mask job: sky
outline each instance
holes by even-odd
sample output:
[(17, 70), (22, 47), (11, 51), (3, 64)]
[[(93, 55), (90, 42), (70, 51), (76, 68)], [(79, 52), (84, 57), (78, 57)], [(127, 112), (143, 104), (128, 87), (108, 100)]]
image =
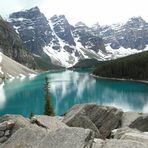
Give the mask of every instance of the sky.
[(58, 15), (63, 14), (65, 15), (68, 20), (71, 24), (74, 24), (80, 21), (81, 21), (90, 26), (96, 23), (100, 23), (98, 24), (103, 25), (125, 22), (130, 18), (140, 16), (148, 22), (148, 0), (0, 0), (0, 15), (5, 18), (7, 18), (10, 13), (15, 12), (22, 10), (31, 8), (35, 6), (38, 6), (43, 13), (49, 18), (56, 14)]

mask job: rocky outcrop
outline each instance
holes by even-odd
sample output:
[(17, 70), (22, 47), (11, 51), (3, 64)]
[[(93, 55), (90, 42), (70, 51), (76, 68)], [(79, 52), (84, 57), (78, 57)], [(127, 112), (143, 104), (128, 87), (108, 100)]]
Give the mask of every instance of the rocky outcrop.
[(15, 31), (10, 25), (10, 24), (1, 18), (0, 19), (0, 49), (1, 47), (0, 52), (4, 53), (5, 55), (22, 64), (30, 68), (33, 68), (35, 64), (34, 59), (31, 53), (29, 53), (29, 51), (23, 46), (23, 42), (22, 41)]
[(112, 130), (119, 127), (120, 125), (123, 112), (113, 107), (101, 106), (94, 104), (84, 104), (82, 105), (76, 105), (69, 110), (66, 114), (63, 120), (63, 122), (72, 127), (79, 127), (88, 128), (94, 130), (100, 138), (104, 138), (103, 139), (109, 136)]
[(129, 127), (138, 129), (139, 130), (144, 132), (148, 132), (148, 115), (143, 115), (145, 116), (141, 116), (139, 117), (129, 125)]
[(12, 130), (15, 124), (13, 121), (9, 120), (10, 121), (5, 121), (1, 123), (0, 124), (0, 143), (4, 143), (11, 135), (12, 134)]
[[(83, 105), (77, 105), (73, 107), (67, 112), (65, 116), (61, 117), (56, 117), (58, 116), (53, 117), (41, 115), (37, 115), (31, 118), (31, 120), (23, 117), (19, 115), (7, 115), (0, 117), (0, 148), (18, 148), (16, 147), (26, 148), (30, 147), (35, 148), (49, 148), (47, 147), (54, 148), (120, 148), (147, 148), (148, 142), (148, 134), (137, 129), (128, 127), (132, 123), (138, 120), (138, 126), (147, 125), (147, 122), (143, 122), (143, 120), (139, 120), (140, 117), (143, 117), (143, 114), (133, 113), (129, 112), (129, 117), (127, 111), (124, 116), (124, 120), (121, 121), (123, 112), (120, 110), (113, 107), (104, 106), (100, 106), (95, 104), (85, 104)], [(124, 127), (120, 128), (118, 127), (120, 121), (123, 126), (122, 121), (126, 123)], [(101, 135), (95, 139), (97, 131)], [(77, 126), (79, 125), (83, 127), (71, 127), (72, 124)], [(106, 138), (105, 134), (109, 133), (111, 135)], [(135, 116), (129, 121), (131, 114)], [(62, 121), (66, 122), (71, 125), (69, 126), (62, 122)], [(125, 122), (126, 118), (129, 120)], [(105, 139), (99, 139), (103, 137)], [(91, 128), (94, 126), (96, 128)]]
[(18, 129), (30, 126), (30, 122), (29, 119), (27, 119), (20, 115), (6, 115), (1, 117), (0, 118), (0, 123), (7, 122), (11, 121), (15, 123), (14, 124), (13, 128), (11, 132), (12, 134), (16, 132)]
[(0, 52), (0, 56), (2, 60), (1, 60), (0, 64), (1, 70), (0, 77), (3, 78), (7, 79), (8, 78), (20, 77), (24, 77), (26, 76), (28, 77), (32, 75), (32, 74), (35, 75), (36, 73), (36, 72), (19, 63), (13, 60)]
[(51, 131), (63, 128), (68, 128), (68, 126), (62, 122), (62, 118), (60, 117), (55, 116), (57, 117), (51, 117), (43, 115), (37, 115), (39, 116), (35, 116), (31, 119), (31, 123), (36, 124), (39, 126), (43, 127), (50, 130)]
[(123, 113), (121, 125), (121, 127), (128, 127), (132, 128), (137, 129), (144, 132), (148, 132), (148, 123), (147, 125), (148, 121), (148, 114), (146, 113), (142, 113), (130, 112), (127, 112)]
[(100, 141), (98, 141), (91, 147), (94, 148), (147, 148), (147, 144), (140, 142), (129, 140), (120, 140), (112, 139), (110, 140), (105, 140), (105, 141), (100, 143)]
[(59, 129), (53, 132), (49, 132), (43, 129), (35, 127), (31, 127), (33, 128), (24, 128), (19, 130), (14, 134), (13, 134), (11, 138), (4, 143), (1, 147), (2, 148), (14, 148), (18, 147), (25, 148), (29, 147), (36, 148), (49, 148), (47, 147), (56, 148), (81, 148), (89, 146), (90, 143), (89, 143), (91, 139), (93, 139), (93, 132), (87, 129), (77, 128), (65, 128)]
[(94, 26), (94, 31), (97, 35), (98, 32), (104, 40), (105, 44), (110, 44), (110, 46), (114, 49), (118, 49), (121, 47), (125, 48), (126, 49), (128, 48), (141, 50), (145, 48), (147, 46), (148, 42), (148, 30), (147, 32), (148, 27), (148, 23), (145, 21), (140, 17), (132, 17), (134, 18), (130, 18), (126, 23), (120, 24), (116, 24), (109, 26), (110, 25), (102, 26), (97, 26), (99, 27)]
[(53, 37), (52, 36), (52, 32), (50, 27), (46, 18), (40, 11), (38, 7), (35, 7), (29, 10), (23, 11), (22, 11), (14, 13), (11, 14), (10, 17), (9, 21), (20, 37), (22, 39), (25, 46), (29, 51), (35, 54), (40, 55), (41, 55), (43, 51), (42, 48), (51, 41)]
[(122, 117), (122, 121), (121, 126), (123, 127), (127, 127), (128, 126), (139, 117), (144, 115), (145, 114), (134, 112), (124, 112)]

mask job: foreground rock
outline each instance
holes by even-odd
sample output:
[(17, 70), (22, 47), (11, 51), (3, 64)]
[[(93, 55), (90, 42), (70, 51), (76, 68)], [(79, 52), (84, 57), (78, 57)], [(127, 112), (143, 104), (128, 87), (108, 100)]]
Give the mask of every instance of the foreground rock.
[(2, 116), (0, 119), (0, 123), (5, 122), (5, 121), (9, 122), (11, 122), (9, 121), (14, 122), (14, 127), (12, 129), (11, 134), (15, 133), (18, 129), (30, 126), (31, 125), (29, 119), (22, 117), (24, 116), (18, 115), (4, 115), (6, 116)]
[(94, 143), (92, 147), (93, 148), (147, 148), (147, 144), (141, 143), (143, 142), (138, 142), (130, 140), (122, 140), (113, 139), (109, 140), (106, 140), (103, 142), (99, 140)]
[(148, 134), (147, 134), (135, 129), (133, 129), (126, 127), (127, 128), (122, 128), (114, 130), (112, 133), (112, 138), (117, 139), (127, 140), (131, 140), (136, 142), (140, 142), (144, 143), (148, 145)]
[(136, 120), (140, 117), (148, 116), (148, 114), (146, 113), (130, 112), (124, 112), (122, 118), (121, 128), (122, 127), (128, 127)]
[(44, 115), (36, 115), (38, 116), (34, 116), (31, 120), (31, 122), (37, 124), (37, 125), (48, 129), (52, 131), (55, 130), (62, 128), (68, 128), (68, 126), (60, 120), (62, 120), (62, 118), (61, 117), (57, 117), (57, 116), (52, 117)]
[[(147, 114), (135, 113), (128, 112), (124, 113), (120, 110), (113, 107), (101, 106), (94, 104), (85, 104), (83, 105), (76, 105), (70, 109), (70, 110), (65, 116), (61, 117), (54, 116), (54, 117), (47, 116), (41, 115), (34, 116), (31, 120), (23, 117), (19, 115), (7, 115), (0, 117), (0, 148), (29, 148), (27, 147), (36, 148), (147, 148), (148, 144), (148, 132), (142, 132), (147, 130)], [(130, 128), (131, 124), (133, 126)], [(76, 126), (78, 127), (71, 127)]]
[(2, 148), (18, 148), (16, 147), (27, 148), (29, 147), (34, 148), (82, 148), (87, 147), (89, 148), (92, 142), (93, 136), (94, 135), (92, 131), (88, 129), (78, 128), (65, 128), (59, 129), (53, 132), (49, 132), (42, 128), (38, 128), (34, 127), (35, 128), (26, 128), (20, 129), (15, 133), (13, 134), (11, 138), (4, 143), (1, 147)]
[(12, 134), (12, 130), (15, 124), (14, 122), (10, 120), (11, 121), (5, 121), (0, 123), (0, 143), (2, 143), (6, 141), (11, 135)]
[(63, 122), (72, 127), (80, 127), (92, 129), (96, 134), (99, 137), (104, 139), (110, 135), (111, 131), (112, 130), (119, 127), (121, 122), (123, 112), (120, 110), (116, 108), (112, 107), (102, 106), (94, 104), (83, 104), (81, 105), (76, 105), (69, 110), (66, 114), (63, 120)]
[(144, 132), (148, 132), (148, 115), (143, 115), (145, 116), (141, 116), (139, 117), (129, 125), (129, 127), (138, 129), (139, 130)]

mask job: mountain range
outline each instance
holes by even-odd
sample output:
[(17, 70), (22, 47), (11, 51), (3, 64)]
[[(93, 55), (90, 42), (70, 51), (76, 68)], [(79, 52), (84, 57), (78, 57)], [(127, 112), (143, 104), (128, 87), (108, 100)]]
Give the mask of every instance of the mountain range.
[(37, 57), (41, 57), (46, 54), (50, 57), (52, 63), (66, 67), (74, 66), (79, 60), (86, 59), (91, 59), (93, 58), (99, 60), (106, 60), (113, 59), (125, 56), (142, 51), (147, 50), (148, 40), (148, 23), (144, 21), (141, 17), (134, 17), (130, 19), (124, 24), (116, 24), (109, 26), (110, 25), (102, 26), (96, 24), (90, 27), (81, 22), (76, 23), (78, 24), (72, 25), (70, 24), (64, 15), (58, 15), (60, 16), (55, 15), (49, 19), (46, 18), (43, 13), (42, 14), (37, 6), (28, 10), (24, 11), (17, 12), (10, 14), (8, 21), (12, 26), (16, 32), (23, 42), (25, 47), (32, 53)]
[(12, 13), (6, 21), (1, 18), (0, 21), (0, 46), (2, 50), (1, 52), (16, 61), (30, 68), (34, 69), (47, 70), (51, 68), (56, 68), (69, 67), (73, 66), (78, 62), (85, 61), (85, 59), (95, 59), (99, 61), (104, 61), (118, 58), (148, 50), (148, 23), (140, 17), (134, 17), (129, 19), (126, 23), (101, 26), (97, 23), (91, 27), (89, 27), (82, 22), (78, 22), (77, 24), (73, 25), (70, 24), (67, 19), (64, 15), (55, 15), (48, 19), (40, 10), (38, 7), (35, 7), (30, 9)]

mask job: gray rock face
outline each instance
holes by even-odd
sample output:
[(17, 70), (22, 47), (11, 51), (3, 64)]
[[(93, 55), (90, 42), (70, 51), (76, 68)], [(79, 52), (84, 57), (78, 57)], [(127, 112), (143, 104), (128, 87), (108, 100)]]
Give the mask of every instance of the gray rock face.
[(111, 140), (105, 141), (105, 145), (104, 143), (103, 148), (147, 148), (147, 144), (141, 143), (143, 142), (139, 142), (128, 140), (118, 140), (115, 139)]
[(134, 129), (127, 127), (123, 127), (125, 128), (121, 128), (113, 130), (112, 129), (111, 137), (115, 139), (121, 139), (122, 136), (129, 133), (141, 133), (141, 132), (135, 129)]
[[(66, 114), (63, 121), (65, 123), (69, 126), (76, 127), (74, 126), (78, 127), (89, 128), (93, 130), (94, 128), (91, 126), (90, 125), (94, 124), (99, 131), (98, 135), (99, 134), (101, 134), (101, 138), (105, 138), (109, 136), (111, 131), (112, 130), (120, 126), (120, 122), (122, 117), (123, 112), (122, 111), (117, 109), (113, 107), (109, 107), (101, 106), (94, 104), (85, 104), (83, 105), (76, 105), (69, 110)], [(86, 117), (82, 120), (81, 116)], [(84, 122), (85, 120), (85, 124), (84, 126)], [(87, 127), (85, 126), (88, 125)]]
[(121, 47), (127, 48), (136, 49), (140, 50), (145, 48), (148, 43), (148, 23), (144, 21), (141, 17), (134, 17), (130, 19), (124, 24), (117, 24), (110, 26), (101, 26), (98, 28), (95, 27), (94, 29), (97, 34), (99, 32), (101, 36), (104, 40), (105, 44), (111, 44), (111, 47), (114, 49), (118, 49)]
[(144, 114), (133, 112), (124, 112), (123, 114), (121, 126), (124, 127), (128, 126), (139, 117), (144, 115)]
[(0, 123), (0, 131), (3, 131), (7, 129), (7, 122), (2, 122), (4, 123)]
[(3, 53), (14, 60), (28, 67), (31, 67), (32, 68), (35, 63), (34, 64), (34, 59), (32, 55), (27, 50), (24, 46), (22, 41), (15, 31), (8, 22), (4, 21), (1, 17), (0, 19), (0, 47), (2, 51), (1, 52)]
[(131, 128), (135, 128), (139, 130), (144, 132), (148, 132), (148, 115), (144, 115), (146, 116), (141, 116), (134, 121), (128, 126)]
[(104, 140), (100, 139), (94, 139), (92, 146), (92, 148), (103, 148)]
[(30, 126), (30, 121), (22, 116), (20, 115), (4, 115), (6, 116), (2, 116), (0, 119), (0, 123), (7, 123), (7, 129), (12, 129), (11, 133), (13, 134), (14, 133), (19, 129), (22, 128), (29, 126)]
[[(56, 117), (45, 116), (39, 115), (35, 116), (30, 120), (19, 115), (7, 115), (0, 117), (0, 148), (29, 148), (27, 147), (36, 148), (49, 148), (47, 147), (54, 148), (147, 148), (148, 144), (148, 134), (140, 131), (134, 128), (129, 128), (128, 125), (137, 121), (142, 121), (140, 124), (145, 123), (147, 118), (147, 115), (129, 113), (129, 117), (126, 112), (126, 118), (124, 114), (124, 123), (126, 123), (123, 128), (119, 128), (119, 124), (121, 121), (123, 112), (113, 107), (101, 106), (94, 104), (84, 104), (82, 105), (76, 105), (70, 109), (71, 110), (66, 113), (65, 117)], [(69, 127), (62, 122), (62, 121), (66, 122), (70, 126), (80, 126), (78, 127)], [(129, 118), (132, 114), (134, 116), (130, 121)], [(104, 139), (96, 139), (97, 136)], [(106, 140), (106, 137), (111, 138)], [(125, 122), (127, 118), (129, 121)], [(137, 126), (139, 127), (139, 122)]]
[(147, 143), (143, 143), (141, 140), (141, 142), (133, 140), (126, 139), (122, 140), (120, 139), (116, 140), (118, 139), (113, 139), (105, 140), (95, 139), (93, 143), (92, 148), (145, 148), (147, 147)]
[(34, 148), (38, 146), (39, 143), (42, 139), (43, 138), (47, 135), (46, 134), (45, 130), (41, 129), (43, 128), (38, 128), (32, 127), (34, 128), (21, 128), (14, 133), (4, 144), (0, 146), (0, 148), (11, 148), (22, 147), (20, 148), (34, 147)]
[(126, 127), (127, 128), (122, 128), (114, 130), (112, 133), (112, 138), (116, 139), (129, 140), (137, 142), (143, 143), (148, 145), (148, 134), (147, 134), (135, 129), (133, 129)]
[(35, 123), (39, 126), (49, 129), (50, 131), (54, 131), (58, 129), (64, 128), (68, 128), (69, 127), (60, 120), (63, 120), (59, 117), (55, 117), (57, 116), (53, 117), (42, 115), (41, 116), (39, 115), (37, 116), (35, 116), (31, 119), (32, 123)]
[(74, 39), (71, 33), (71, 29), (74, 27), (70, 25), (68, 21), (65, 17), (64, 15), (58, 15), (60, 16), (54, 15), (54, 16), (50, 18), (50, 19), (53, 24), (53, 29), (58, 37), (65, 41), (66, 44), (67, 42), (67, 44), (75, 46), (76, 45), (74, 41)]
[(86, 147), (86, 148), (88, 147), (89, 148), (92, 142), (92, 140), (94, 137), (93, 132), (88, 129), (76, 128), (67, 128), (65, 129), (60, 129), (56, 131), (55, 132), (48, 135), (44, 138), (42, 142), (39, 146), (41, 147), (45, 147), (49, 146), (55, 148), (82, 148)]
[(43, 51), (42, 52), (42, 48), (52, 40), (52, 34), (51, 29), (46, 18), (40, 11), (38, 7), (35, 7), (31, 9), (30, 10), (17, 12), (10, 15), (10, 22), (14, 28), (17, 28), (17, 30), (16, 30), (19, 34), (20, 38), (23, 40), (24, 44), (31, 52), (36, 54), (41, 55)]
[(15, 123), (11, 120), (8, 121), (0, 122), (0, 144), (5, 142), (11, 135), (13, 127), (15, 126)]
[(93, 132), (87, 129), (77, 128), (63, 128), (53, 132), (49, 132), (40, 128), (36, 128), (34, 127), (32, 128), (26, 128), (20, 129), (7, 140), (1, 147), (2, 148), (14, 148), (18, 147), (25, 148), (29, 147), (36, 148), (48, 148), (46, 147), (55, 148), (82, 148), (86, 146), (90, 147), (89, 146), (90, 144), (92, 139), (93, 139)]
[(102, 38), (101, 39), (99, 34), (94, 34), (92, 28), (86, 26), (84, 23), (80, 22), (76, 24), (74, 29), (73, 30), (74, 37), (75, 37), (80, 39), (78, 40), (84, 47), (85, 48), (95, 50), (93, 51), (98, 52), (101, 48), (101, 51), (104, 51), (105, 53), (105, 48)]
[(5, 142), (8, 138), (9, 137), (4, 136), (2, 137), (0, 137), (0, 144)]
[(0, 131), (0, 137), (4, 136), (5, 132), (4, 134), (4, 131)]

